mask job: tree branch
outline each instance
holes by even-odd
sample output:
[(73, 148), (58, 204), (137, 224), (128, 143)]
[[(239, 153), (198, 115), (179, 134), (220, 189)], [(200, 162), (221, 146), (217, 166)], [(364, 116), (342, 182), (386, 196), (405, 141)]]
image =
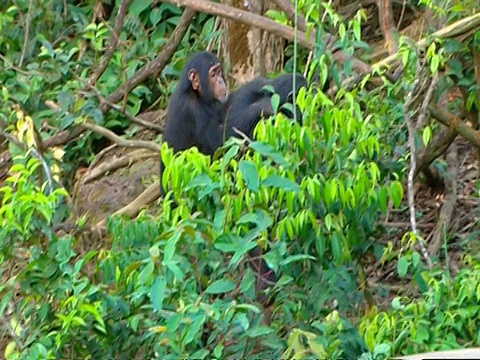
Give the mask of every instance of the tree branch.
[(435, 105), (429, 105), (428, 109), (432, 117), (444, 125), (450, 128), (453, 128), (456, 132), (469, 141), (478, 148), (480, 148), (480, 132), (473, 129), (460, 119), (456, 116), (440, 108)]
[(88, 81), (87, 86), (90, 85), (92, 86), (96, 84), (97, 81), (107, 68), (110, 61), (114, 54), (119, 40), (120, 32), (123, 26), (124, 20), (129, 6), (130, 0), (122, 0), (122, 1), (119, 7), (113, 31), (108, 48), (107, 48), (103, 62), (100, 65), (94, 72)]
[[(212, 2), (207, 0), (162, 0), (166, 2), (182, 7), (186, 7), (197, 11), (214, 15), (233, 20), (253, 27), (257, 27), (282, 37), (290, 41), (295, 40), (295, 32), (293, 28), (278, 23), (272, 19), (229, 6)], [(369, 65), (354, 57), (338, 49), (333, 55), (334, 59), (343, 65), (347, 60), (351, 60), (353, 69), (363, 74), (371, 73), (372, 69)], [(311, 33), (308, 40), (305, 32), (297, 31), (297, 37), (298, 43), (307, 49), (314, 50), (314, 38)]]

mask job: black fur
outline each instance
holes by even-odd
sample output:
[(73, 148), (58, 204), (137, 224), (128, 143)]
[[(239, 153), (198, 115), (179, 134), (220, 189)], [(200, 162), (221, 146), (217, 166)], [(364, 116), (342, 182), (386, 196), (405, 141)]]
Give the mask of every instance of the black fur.
[[(172, 96), (169, 103), (166, 118), (166, 124), (164, 132), (164, 140), (176, 151), (184, 150), (197, 145), (200, 152), (207, 154), (212, 155), (218, 147), (222, 145), (223, 141), (223, 134), (220, 115), (216, 109), (220, 104), (214, 98), (208, 82), (210, 67), (220, 62), (216, 56), (207, 52), (203, 52), (195, 55), (186, 65), (176, 90)], [(200, 76), (200, 80), (203, 91), (202, 96), (194, 90), (188, 76), (190, 69), (196, 69)]]
[[(265, 87), (272, 86), (280, 98), (279, 103), (280, 107), (279, 111), (292, 118), (293, 114), (287, 109), (281, 106), (292, 101), (293, 74), (285, 74), (273, 79), (257, 78), (245, 84), (230, 95), (226, 104), (223, 104), (221, 113), (223, 121), (225, 122), (227, 127), (235, 127), (243, 132), (249, 137), (253, 137), (253, 130), (262, 117), (262, 114), (267, 117), (273, 114), (271, 99), (273, 94)], [(303, 87), (308, 87), (308, 82), (301, 74), (295, 74), (295, 82), (296, 94)], [(301, 121), (302, 115), (298, 107), (295, 108), (297, 121)]]

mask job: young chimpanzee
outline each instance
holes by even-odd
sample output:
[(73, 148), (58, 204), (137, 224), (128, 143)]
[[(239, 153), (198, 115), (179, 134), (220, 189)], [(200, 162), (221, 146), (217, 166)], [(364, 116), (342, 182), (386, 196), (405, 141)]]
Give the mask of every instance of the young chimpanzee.
[[(221, 146), (227, 138), (235, 134), (233, 127), (249, 135), (263, 116), (267, 117), (273, 114), (271, 101), (272, 93), (263, 87), (270, 85), (280, 97), (280, 105), (290, 101), (293, 85), (293, 76), (289, 74), (280, 76), (275, 79), (256, 78), (238, 89), (229, 96), (227, 86), (224, 79), (222, 65), (216, 56), (208, 52), (201, 52), (194, 55), (185, 67), (183, 73), (176, 90), (169, 101), (164, 134), (164, 140), (176, 151), (184, 150), (196, 145), (201, 153), (213, 155), (217, 148)], [(304, 77), (296, 74), (296, 93), (302, 87), (307, 87), (308, 83)], [(288, 116), (292, 116), (287, 109), (280, 110)], [(301, 114), (296, 108), (297, 113), (301, 118)]]
[[(273, 114), (271, 101), (272, 93), (263, 87), (270, 84), (280, 96), (280, 105), (290, 101), (293, 82), (293, 75), (284, 75), (272, 80), (261, 78), (256, 78), (238, 89), (229, 97), (227, 86), (223, 76), (223, 69), (219, 60), (214, 54), (207, 52), (201, 52), (194, 55), (186, 65), (176, 90), (169, 102), (164, 133), (164, 139), (174, 151), (180, 151), (196, 146), (201, 153), (211, 155), (231, 136), (235, 135), (234, 127), (251, 137), (254, 128), (263, 116), (267, 117)], [(297, 91), (303, 86), (307, 86), (307, 81), (302, 75), (296, 75), (296, 85)], [(160, 180), (163, 174), (163, 162), (160, 160)], [(161, 183), (160, 187), (162, 196), (165, 192)]]
[[(175, 92), (170, 99), (167, 112), (164, 133), (164, 139), (175, 152), (187, 149), (196, 146), (201, 153), (211, 155), (223, 144), (225, 139), (235, 134), (231, 125), (224, 128), (221, 110), (223, 105), (228, 100), (228, 89), (223, 76), (223, 69), (219, 60), (214, 54), (207, 52), (201, 52), (194, 55), (185, 66)], [(259, 120), (252, 117), (236, 125), (239, 130), (247, 129)], [(162, 183), (164, 163), (160, 158), (160, 185), (161, 195), (165, 194)]]
[[(208, 52), (202, 52), (194, 55), (185, 67), (181, 78), (174, 93), (169, 102), (164, 133), (164, 139), (174, 151), (180, 151), (195, 146), (204, 154), (213, 155), (217, 148), (221, 146), (227, 138), (235, 134), (234, 127), (251, 137), (256, 124), (264, 117), (274, 114), (271, 102), (272, 93), (263, 87), (270, 84), (280, 96), (280, 106), (291, 100), (291, 94), (293, 86), (293, 75), (284, 75), (272, 80), (257, 78), (236, 90), (229, 99), (228, 89), (224, 79), (222, 65), (216, 56)], [(265, 288), (269, 281), (276, 282), (276, 278), (262, 258), (257, 269), (262, 278), (259, 285), (261, 289)], [(300, 75), (295, 75), (297, 92), (302, 87), (308, 85), (306, 79)], [(165, 194), (162, 183), (163, 170), (164, 164), (160, 158), (160, 193)], [(261, 254), (258, 249), (254, 249), (249, 256), (256, 257)]]

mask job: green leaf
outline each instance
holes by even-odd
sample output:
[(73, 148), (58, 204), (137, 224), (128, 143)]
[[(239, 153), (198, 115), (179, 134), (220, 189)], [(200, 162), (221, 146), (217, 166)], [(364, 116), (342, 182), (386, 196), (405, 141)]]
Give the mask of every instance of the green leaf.
[(276, 150), (270, 145), (266, 143), (258, 141), (253, 141), (249, 143), (249, 147), (251, 148), (262, 155), (270, 158), (278, 164), (286, 168), (287, 168), (291, 167), (290, 163), (281, 155), (281, 153)]
[(420, 263), (421, 258), (420, 254), (416, 251), (415, 250), (412, 254), (412, 264), (416, 269)]
[(143, 316), (140, 314), (136, 314), (129, 320), (129, 324), (133, 331), (138, 331), (139, 325), (141, 320), (143, 320)]
[(175, 253), (176, 245), (180, 238), (182, 234), (181, 232), (177, 230), (167, 241), (167, 245), (165, 247), (164, 257), (163, 262), (165, 263), (170, 262), (173, 258)]
[(166, 280), (164, 276), (159, 276), (154, 282), (151, 288), (150, 295), (150, 296), (154, 310), (158, 311), (162, 310), (163, 304), (163, 302), (166, 296), (165, 289), (166, 291)]
[(165, 262), (166, 267), (172, 272), (179, 281), (183, 281), (185, 276), (184, 272), (182, 270), (177, 264), (176, 262), (168, 261), (170, 262)]
[(208, 285), (207, 289), (204, 291), (209, 294), (220, 294), (229, 292), (234, 290), (236, 285), (233, 281), (226, 279), (222, 279), (214, 282), (209, 286)]
[(438, 68), (439, 68), (440, 60), (439, 56), (435, 55), (433, 57), (432, 55), (430, 66), (431, 71), (433, 74), (437, 72)]
[(273, 332), (273, 329), (265, 326), (259, 326), (259, 327), (249, 330), (246, 335), (251, 338), (254, 338), (262, 336), (267, 335)]
[(196, 176), (192, 179), (190, 180), (188, 184), (185, 188), (185, 190), (189, 190), (194, 188), (197, 187), (206, 187), (210, 186), (214, 183), (213, 182), (209, 175), (205, 173), (203, 173)]
[(284, 260), (280, 262), (281, 266), (286, 265), (293, 262), (305, 260), (316, 260), (315, 256), (299, 254), (297, 255), (293, 255), (288, 257)]
[(337, 232), (335, 232), (332, 237), (332, 241), (331, 245), (332, 249), (332, 253), (335, 259), (335, 260), (339, 261), (342, 259), (343, 251), (343, 243), (340, 234)]
[(222, 233), (224, 234), (220, 235), (217, 239), (215, 239), (214, 245), (215, 249), (219, 250), (223, 252), (234, 252), (238, 250), (240, 245), (238, 245), (242, 242), (243, 238), (235, 234)]
[(410, 264), (406, 256), (403, 256), (399, 258), (397, 265), (397, 270), (400, 277), (405, 277), (407, 273), (408, 269), (408, 268)]
[(279, 108), (280, 100), (280, 96), (278, 94), (274, 94), (271, 99), (272, 106), (274, 114), (275, 113), (277, 113)]
[(286, 191), (292, 191), (297, 193), (300, 192), (300, 186), (296, 183), (292, 181), (291, 180), (278, 175), (271, 175), (262, 181), (263, 185), (268, 187), (268, 186), (276, 188), (279, 188)]
[(289, 21), (288, 17), (285, 14), (285, 13), (271, 9), (265, 12), (265, 15), (280, 23), (285, 23)]
[(245, 179), (248, 189), (255, 192), (259, 190), (260, 182), (259, 175), (255, 164), (250, 161), (248, 161), (242, 160), (239, 164), (240, 171), (241, 171), (244, 179)]
[(422, 342), (430, 340), (428, 339), (430, 338), (428, 329), (424, 326), (423, 325), (419, 325), (416, 330), (416, 333), (414, 339), (411, 340), (414, 340), (416, 342), (422, 343)]
[(263, 258), (267, 264), (269, 268), (273, 270), (274, 272), (278, 272), (278, 266), (281, 260), (281, 258), (278, 253), (279, 252), (274, 251), (270, 251), (264, 254), (263, 253)]
[(389, 344), (383, 343), (375, 346), (373, 354), (373, 358), (375, 359), (379, 357), (379, 355), (382, 355), (388, 358), (391, 354), (391, 347)]
[(414, 278), (416, 282), (421, 293), (423, 293), (429, 290), (429, 286), (422, 275), (422, 272), (420, 271), (416, 271), (414, 274)]
[(356, 40), (360, 41), (361, 39), (361, 26), (359, 21), (354, 21), (353, 24), (353, 29)]
[(253, 223), (257, 225), (258, 229), (254, 229), (251, 231), (255, 231), (257, 233), (265, 230), (273, 224), (273, 219), (266, 212), (262, 210), (258, 210), (253, 213), (249, 213), (242, 216), (237, 222), (237, 224), (240, 224)]
[(432, 130), (430, 126), (426, 126), (423, 131), (422, 136), (422, 138), (424, 145), (428, 145), (430, 141), (432, 138)]
[(333, 223), (333, 219), (331, 214), (326, 214), (326, 216), (324, 218), (324, 223), (327, 230), (330, 231), (332, 228)]
[[(195, 338), (199, 338), (202, 334), (201, 330), (206, 320), (206, 314), (202, 313), (204, 314), (202, 314), (196, 318), (190, 326), (187, 332), (183, 341), (185, 345), (190, 344)], [(197, 358), (195, 357), (191, 356), (193, 357), (191, 358)]]
[(162, 16), (161, 12), (159, 8), (155, 8), (151, 10), (149, 14), (150, 21), (154, 27), (155, 26), (161, 21)]
[(222, 175), (224, 172), (226, 167), (230, 164), (230, 160), (234, 158), (238, 153), (240, 149), (240, 147), (236, 144), (232, 145), (231, 146), (223, 157), (222, 160)]
[(391, 305), (392, 303), (392, 308), (396, 310), (403, 310), (404, 308), (404, 307), (401, 302), (399, 297), (396, 297), (392, 300)]
[(219, 359), (223, 358), (224, 345), (221, 343), (220, 343), (216, 345), (213, 352), (215, 357), (215, 358)]
[(146, 264), (146, 265), (142, 270), (138, 276), (137, 283), (136, 285), (139, 286), (150, 284), (154, 269), (154, 263), (151, 261)]
[[(243, 303), (245, 304), (239, 304), (235, 306), (238, 309), (242, 310), (246, 310), (249, 312), (257, 313), (258, 314), (263, 313), (261, 312), (263, 311), (256, 306), (251, 304), (247, 304)], [(244, 314), (242, 314), (237, 315), (240, 316)], [(248, 317), (246, 320), (248, 321)]]
[(189, 190), (196, 187), (200, 187), (202, 189), (199, 193), (198, 200), (202, 200), (205, 196), (209, 195), (214, 191), (221, 188), (220, 183), (212, 181), (212, 179), (206, 174), (200, 174), (192, 179), (185, 188), (185, 190)]
[(255, 283), (255, 275), (252, 269), (251, 268), (247, 268), (244, 273), (243, 276), (242, 280), (240, 284), (240, 288), (243, 294), (245, 294), (250, 300), (254, 300), (255, 298), (255, 290), (256, 292)]
[(140, 13), (149, 7), (151, 3), (151, 0), (134, 0), (129, 7), (129, 16), (134, 16), (139, 17)]
[(214, 222), (214, 226), (217, 231), (221, 232), (225, 224), (226, 219), (227, 211), (226, 209), (218, 209), (215, 213)]
[(0, 302), (0, 316), (3, 316), (4, 314), (5, 309), (10, 302), (11, 298), (12, 299), (14, 292), (12, 291), (5, 291), (5, 289), (2, 295), (2, 298)]
[(395, 206), (398, 207), (401, 203), (404, 194), (403, 193), (403, 189), (402, 185), (399, 181), (395, 181), (390, 184), (389, 189), (389, 194)]
[(60, 106), (63, 111), (67, 112), (72, 105), (74, 104), (75, 100), (75, 98), (72, 93), (63, 91), (62, 91), (58, 93), (57, 98), (58, 102)]
[(257, 246), (255, 242), (250, 240), (246, 242), (247, 239), (242, 239), (242, 243), (241, 245), (236, 251), (232, 257), (230, 261), (230, 266), (233, 266), (237, 264), (244, 256), (244, 255)]
[(380, 210), (384, 213), (386, 213), (387, 209), (388, 201), (388, 194), (387, 189), (383, 188), (379, 190), (378, 196), (378, 200), (380, 208)]

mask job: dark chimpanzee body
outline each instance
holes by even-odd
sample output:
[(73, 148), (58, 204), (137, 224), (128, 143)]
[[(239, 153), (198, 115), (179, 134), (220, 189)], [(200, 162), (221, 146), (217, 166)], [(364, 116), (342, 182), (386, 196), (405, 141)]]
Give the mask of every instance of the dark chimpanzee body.
[[(282, 75), (275, 79), (256, 78), (242, 86), (229, 96), (227, 87), (223, 77), (222, 67), (217, 57), (209, 52), (204, 52), (195, 54), (185, 67), (177, 88), (170, 100), (167, 113), (164, 140), (176, 151), (184, 150), (196, 145), (201, 153), (213, 155), (217, 148), (221, 146), (227, 138), (235, 134), (234, 127), (250, 136), (257, 123), (261, 120), (262, 116), (267, 117), (273, 114), (271, 101), (272, 93), (263, 87), (270, 85), (280, 97), (280, 105), (291, 101), (293, 78), (291, 74)], [(306, 79), (297, 73), (296, 78), (296, 92), (302, 87), (308, 87)], [(288, 116), (294, 117), (287, 109), (279, 109)], [(302, 117), (297, 108), (297, 118)]]
[[(231, 94), (227, 102), (222, 105), (221, 115), (226, 126), (231, 128), (235, 127), (251, 138), (255, 127), (262, 117), (267, 117), (273, 114), (272, 101), (271, 103), (272, 93), (268, 88), (270, 85), (279, 96), (279, 103), (280, 107), (279, 111), (292, 118), (295, 116), (286, 108), (282, 108), (281, 105), (292, 101), (293, 78), (293, 74), (285, 74), (274, 79), (256, 78), (245, 84)], [(301, 74), (295, 74), (295, 82), (296, 94), (303, 87), (308, 87), (308, 82)], [(295, 109), (297, 120), (301, 121), (302, 115), (297, 105)]]
[[(164, 139), (175, 152), (196, 146), (202, 154), (213, 155), (217, 148), (221, 146), (228, 137), (235, 135), (234, 127), (248, 136), (252, 137), (255, 126), (263, 117), (274, 115), (271, 100), (273, 94), (263, 86), (272, 86), (280, 98), (279, 106), (290, 101), (293, 85), (293, 75), (289, 74), (280, 76), (274, 79), (257, 78), (242, 86), (229, 96), (220, 61), (215, 55), (207, 52), (202, 52), (194, 55), (185, 67), (181, 78), (174, 93), (169, 102), (164, 133)], [(253, 265), (260, 277), (257, 289), (264, 290), (268, 285), (276, 282), (276, 276), (261, 257), (261, 250), (256, 248), (249, 253), (251, 258), (258, 258), (259, 262), (253, 261)], [(306, 79), (298, 73), (295, 77), (296, 85), (296, 93), (302, 87), (308, 87)], [(160, 159), (160, 185), (161, 193), (165, 194), (162, 183), (164, 162)], [(288, 116), (294, 117), (287, 109), (279, 109)], [(301, 112), (296, 107), (297, 119), (301, 118)], [(266, 297), (261, 296), (261, 301), (266, 303)]]

